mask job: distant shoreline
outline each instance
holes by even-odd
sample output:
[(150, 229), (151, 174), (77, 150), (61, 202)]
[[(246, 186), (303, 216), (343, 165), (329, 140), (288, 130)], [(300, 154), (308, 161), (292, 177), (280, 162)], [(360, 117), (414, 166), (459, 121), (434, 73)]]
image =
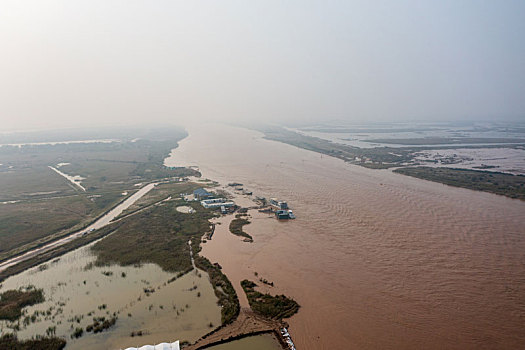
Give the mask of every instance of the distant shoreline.
[[(278, 127), (272, 127), (257, 130), (264, 133), (264, 139), (280, 142), (340, 159), (348, 163), (374, 169), (384, 169), (395, 168), (394, 172), (401, 174), (452, 186), (501, 195), (511, 198), (525, 200), (525, 176), (493, 171), (473, 170), (448, 167), (431, 167), (425, 166), (414, 160), (414, 153), (418, 151), (436, 148), (426, 147), (411, 147), (393, 148), (383, 147), (363, 149), (346, 145), (334, 143), (320, 138), (304, 135)], [(507, 147), (518, 147), (520, 144), (506, 144)], [(500, 145), (489, 145), (482, 148), (502, 147)], [(452, 149), (457, 147), (451, 146), (439, 147), (441, 148)]]

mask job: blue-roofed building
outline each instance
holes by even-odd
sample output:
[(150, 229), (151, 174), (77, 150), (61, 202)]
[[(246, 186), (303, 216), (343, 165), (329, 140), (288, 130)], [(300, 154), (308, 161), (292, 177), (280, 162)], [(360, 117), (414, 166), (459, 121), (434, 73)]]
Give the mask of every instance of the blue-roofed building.
[(193, 191), (193, 193), (194, 197), (199, 200), (200, 200), (212, 198), (215, 196), (213, 194), (207, 191), (202, 188), (199, 188)]

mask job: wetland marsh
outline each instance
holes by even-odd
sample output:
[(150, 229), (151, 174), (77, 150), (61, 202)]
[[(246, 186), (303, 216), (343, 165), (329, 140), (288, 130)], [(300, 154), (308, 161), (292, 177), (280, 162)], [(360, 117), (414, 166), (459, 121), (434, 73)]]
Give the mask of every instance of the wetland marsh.
[[(206, 272), (197, 269), (177, 278), (178, 274), (164, 271), (157, 265), (148, 263), (127, 266), (113, 265), (96, 266), (97, 257), (91, 250), (92, 244), (68, 253), (50, 262), (45, 263), (9, 278), (3, 282), (0, 292), (25, 286), (31, 284), (42, 290), (46, 298), (44, 302), (25, 308), (21, 318), (16, 322), (0, 321), (1, 333), (9, 333), (18, 328), (17, 334), (20, 339), (28, 339), (35, 335), (51, 335), (67, 339), (67, 349), (86, 349), (117, 348), (136, 345), (138, 341), (145, 344), (177, 339), (193, 341), (211, 330), (210, 324), (221, 325), (221, 311)], [(103, 318), (109, 320), (116, 318), (115, 324), (108, 329), (95, 334), (86, 330), (94, 322), (94, 318)], [(73, 337), (76, 328), (83, 328), (84, 334), (78, 338)]]
[[(30, 284), (43, 291), (45, 302), (24, 308), (22, 316), (18, 320), (1, 322), (2, 334), (16, 332), (20, 340), (28, 339), (36, 335), (54, 336), (67, 339), (67, 349), (97, 349), (103, 347), (124, 347), (144, 343), (155, 343), (178, 340), (192, 342), (221, 324), (224, 311), (229, 309), (218, 304), (220, 296), (228, 291), (224, 283), (220, 293), (215, 286), (223, 277), (213, 266), (205, 266), (197, 256), (198, 266), (204, 266), (206, 271), (192, 266), (191, 249), (198, 253), (198, 245), (193, 248), (188, 244), (189, 240), (200, 241), (200, 237), (210, 229), (209, 220), (214, 214), (195, 203), (189, 204), (193, 211), (192, 216), (177, 210), (181, 202), (180, 195), (198, 185), (190, 183), (173, 182), (151, 187), (151, 191), (144, 195), (141, 205), (114, 223), (107, 222), (108, 236), (6, 279), (2, 285), (0, 291), (14, 290)], [(208, 271), (214, 275), (208, 276)]]

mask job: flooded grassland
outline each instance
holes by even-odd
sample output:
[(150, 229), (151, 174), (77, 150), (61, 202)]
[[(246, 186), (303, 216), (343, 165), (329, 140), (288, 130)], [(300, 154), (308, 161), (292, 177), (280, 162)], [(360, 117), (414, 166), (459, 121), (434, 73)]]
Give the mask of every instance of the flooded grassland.
[[(210, 330), (210, 324), (219, 325), (221, 321), (220, 309), (212, 287), (205, 272), (199, 270), (195, 270), (171, 282), (177, 274), (164, 271), (155, 264), (146, 264), (134, 266), (122, 266), (114, 265), (98, 267), (94, 264), (97, 256), (91, 254), (91, 245), (68, 253), (53, 261), (43, 264), (7, 279), (3, 282), (0, 292), (29, 285), (43, 289), (46, 300), (42, 303), (25, 308), (24, 314), (18, 322), (12, 323), (5, 321), (0, 322), (2, 333), (12, 332), (14, 328), (19, 328), (17, 334), (20, 339), (30, 338), (35, 335), (54, 335), (65, 338), (68, 342), (67, 349), (115, 349), (164, 341), (184, 340), (193, 341)], [(99, 333), (86, 332), (87, 327), (100, 317), (110, 320), (116, 316), (115, 325)], [(84, 328), (84, 334), (77, 339), (71, 337), (77, 328)], [(132, 332), (142, 336), (131, 337)]]
[(24, 308), (19, 321), (0, 321), (1, 334), (16, 332), (20, 340), (41, 336), (54, 336), (67, 339), (67, 349), (115, 349), (144, 344), (179, 340), (192, 342), (221, 324), (221, 314), (224, 309), (220, 307), (208, 274), (193, 265), (192, 250), (189, 241), (197, 241), (209, 228), (209, 219), (214, 214), (193, 203), (188, 207), (192, 209), (182, 212), (177, 210), (183, 202), (178, 196), (194, 188), (196, 184), (173, 182), (154, 186), (139, 202), (138, 208), (105, 228), (113, 230), (111, 234), (90, 244), (6, 279), (0, 287), (0, 293), (30, 285), (42, 290), (46, 301)]

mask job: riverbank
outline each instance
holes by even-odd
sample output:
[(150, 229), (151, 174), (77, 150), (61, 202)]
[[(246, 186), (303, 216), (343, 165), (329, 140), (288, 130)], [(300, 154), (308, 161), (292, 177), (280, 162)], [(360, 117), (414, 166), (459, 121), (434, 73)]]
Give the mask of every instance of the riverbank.
[[(280, 142), (343, 160), (349, 163), (373, 169), (403, 168), (393, 170), (401, 174), (458, 187), (474, 190), (488, 192), (513, 198), (523, 199), (525, 188), (523, 187), (524, 177), (510, 174), (484, 171), (452, 168), (429, 168), (417, 158), (419, 152), (426, 150), (436, 150), (438, 145), (422, 147), (416, 146), (390, 148), (392, 147), (360, 148), (332, 142), (315, 137), (305, 135), (279, 127), (258, 127), (260, 131), (264, 133), (266, 139)], [(516, 148), (523, 149), (523, 144), (515, 142), (524, 140), (510, 139), (506, 145), (510, 148)], [(448, 145), (437, 149), (453, 150), (455, 146)], [(492, 148), (501, 147), (501, 145), (483, 145), (484, 148)], [(477, 146), (462, 146), (462, 148), (473, 148)], [(490, 179), (490, 177), (497, 177), (497, 179)]]
[(525, 200), (525, 176), (521, 175), (515, 175), (495, 172), (439, 167), (440, 168), (419, 166), (417, 167), (407, 167), (395, 169), (393, 172), (422, 179), (441, 183), (452, 186), (493, 193), (516, 199)]

